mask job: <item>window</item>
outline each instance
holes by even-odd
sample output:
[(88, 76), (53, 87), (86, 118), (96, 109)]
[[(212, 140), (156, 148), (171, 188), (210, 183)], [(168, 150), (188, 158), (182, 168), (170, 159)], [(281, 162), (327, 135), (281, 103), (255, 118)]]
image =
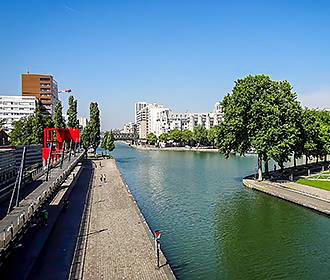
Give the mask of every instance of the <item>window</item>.
[(40, 83), (40, 86), (50, 86), (50, 84), (48, 83)]
[(50, 81), (50, 78), (40, 78), (40, 81)]

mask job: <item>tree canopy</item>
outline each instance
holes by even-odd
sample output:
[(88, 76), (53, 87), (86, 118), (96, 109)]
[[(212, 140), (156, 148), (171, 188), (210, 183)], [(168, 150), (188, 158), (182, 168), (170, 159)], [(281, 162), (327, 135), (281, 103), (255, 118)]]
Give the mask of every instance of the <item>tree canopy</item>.
[(55, 106), (54, 118), (54, 122), (55, 128), (65, 128), (66, 126), (64, 118), (62, 112), (62, 105), (61, 101), (58, 101)]
[(69, 96), (68, 102), (67, 119), (67, 127), (70, 128), (77, 128), (79, 125), (77, 118), (77, 100), (75, 100), (73, 96)]
[(112, 132), (113, 131), (106, 131), (102, 139), (100, 147), (105, 150), (109, 151), (113, 151), (115, 148), (114, 142), (114, 138)]

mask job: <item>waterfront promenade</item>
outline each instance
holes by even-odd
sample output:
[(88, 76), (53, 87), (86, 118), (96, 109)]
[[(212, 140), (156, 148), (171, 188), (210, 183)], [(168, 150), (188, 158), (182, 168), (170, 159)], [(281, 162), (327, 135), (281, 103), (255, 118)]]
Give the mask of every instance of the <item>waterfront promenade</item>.
[(76, 261), (81, 264), (76, 273), (75, 279), (169, 279), (175, 279), (173, 274), (163, 255), (161, 253), (161, 268), (157, 268), (157, 261), (150, 231), (126, 186), (123, 181), (113, 159), (93, 160), (94, 173), (86, 216), (86, 225), (80, 235), (84, 237), (77, 246), (81, 249), (80, 256)]
[(319, 189), (292, 182), (286, 182), (258, 181), (251, 179), (243, 179), (243, 184), (247, 187), (266, 193), (303, 206), (320, 212), (325, 214), (330, 215), (330, 192), (326, 190)]

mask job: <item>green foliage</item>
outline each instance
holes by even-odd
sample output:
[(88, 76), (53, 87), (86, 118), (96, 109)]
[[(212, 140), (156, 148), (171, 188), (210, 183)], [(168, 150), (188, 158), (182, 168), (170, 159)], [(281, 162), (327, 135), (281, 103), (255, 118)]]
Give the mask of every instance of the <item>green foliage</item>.
[(106, 131), (102, 139), (100, 147), (104, 149), (105, 150), (111, 151), (115, 149), (114, 141), (114, 137), (113, 136), (112, 131)]
[(64, 128), (66, 127), (62, 112), (62, 106), (61, 101), (58, 101), (55, 106), (54, 120), (55, 128)]
[(167, 142), (169, 139), (169, 134), (167, 133), (163, 133), (159, 136), (159, 140), (165, 142)]
[(201, 125), (199, 125), (195, 127), (193, 131), (193, 138), (198, 144), (199, 145), (207, 145), (208, 143), (208, 138), (207, 140), (208, 135), (207, 131), (205, 127)]
[(87, 151), (92, 145), (92, 141), (91, 137), (92, 129), (90, 125), (90, 123), (88, 123), (86, 127), (83, 130), (81, 134), (81, 141), (83, 148)]
[(92, 102), (90, 105), (90, 120), (89, 124), (90, 134), (90, 144), (94, 150), (95, 151), (97, 150), (95, 149), (99, 146), (101, 138), (100, 133), (100, 114), (99, 110), (98, 105), (96, 102)]
[(155, 134), (151, 133), (150, 132), (147, 136), (147, 142), (152, 145), (155, 145), (157, 141), (157, 136)]
[(77, 100), (75, 100), (73, 96), (70, 96), (68, 100), (68, 104), (67, 117), (68, 118), (67, 123), (67, 127), (70, 128), (77, 128), (79, 124), (77, 118)]
[(44, 128), (50, 128), (54, 127), (54, 123), (52, 120), (50, 115), (46, 115), (42, 114), (40, 110), (40, 106), (38, 105), (33, 115), (26, 118), (21, 119), (13, 123), (13, 128), (9, 134), (11, 145), (15, 145), (43, 144), (43, 138)]
[(186, 144), (191, 145), (193, 140), (193, 132), (189, 130), (183, 130), (181, 133), (181, 137), (182, 141)]
[(219, 134), (218, 129), (219, 131), (219, 126), (214, 126), (216, 127), (213, 127), (207, 130), (207, 139), (210, 145), (214, 146), (213, 147), (217, 146), (217, 135)]
[(174, 130), (170, 131), (169, 135), (169, 139), (174, 141), (176, 143), (181, 143), (182, 141), (182, 131), (181, 131), (177, 129), (172, 129)]

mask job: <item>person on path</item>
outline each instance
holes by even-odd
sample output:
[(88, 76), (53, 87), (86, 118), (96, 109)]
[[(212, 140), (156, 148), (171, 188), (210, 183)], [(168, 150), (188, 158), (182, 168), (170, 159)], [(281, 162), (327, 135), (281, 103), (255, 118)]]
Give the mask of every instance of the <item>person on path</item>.
[(43, 210), (43, 221), (45, 226), (47, 226), (48, 222), (48, 219), (49, 215), (48, 217), (48, 211), (47, 210)]
[(100, 180), (102, 183), (103, 179), (103, 174), (101, 174), (100, 176)]

